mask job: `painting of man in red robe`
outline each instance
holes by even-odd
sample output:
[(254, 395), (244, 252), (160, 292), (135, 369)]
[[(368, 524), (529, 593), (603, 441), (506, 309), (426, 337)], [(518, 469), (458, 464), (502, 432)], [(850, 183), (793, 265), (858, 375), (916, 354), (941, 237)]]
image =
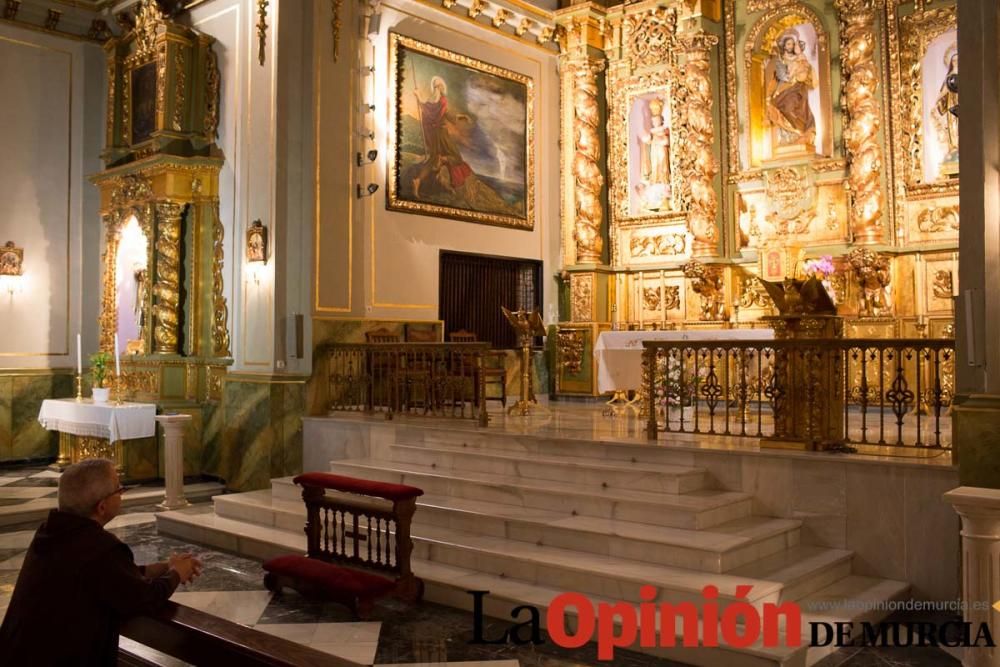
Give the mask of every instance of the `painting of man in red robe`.
[(480, 62), (399, 36), (395, 54), (398, 95), (395, 104), (396, 140), (392, 157), (395, 161), (395, 180), (390, 187), (389, 207), (439, 216), (490, 222), (524, 227), (528, 221), (527, 201), (529, 162), (527, 143), (527, 85), (497, 73), (506, 71), (482, 63), (484, 71), (472, 65)]

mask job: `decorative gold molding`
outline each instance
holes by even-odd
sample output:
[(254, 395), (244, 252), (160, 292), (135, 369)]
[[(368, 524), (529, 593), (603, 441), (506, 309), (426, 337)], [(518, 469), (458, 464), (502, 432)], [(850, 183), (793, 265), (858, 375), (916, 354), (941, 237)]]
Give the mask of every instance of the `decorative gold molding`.
[(214, 210), (213, 225), (213, 265), (212, 269), (213, 283), (212, 293), (213, 307), (212, 340), (213, 355), (220, 357), (227, 357), (231, 356), (230, 345), (230, 336), (228, 330), (228, 308), (224, 294), (224, 280), (223, 276), (224, 260), (224, 227), (222, 223), (219, 208), (219, 202), (217, 198), (213, 203)]
[(472, 0), (472, 1), (468, 9), (468, 18), (475, 19), (480, 15), (490, 6), (487, 0)]
[(683, 255), (686, 250), (686, 238), (684, 234), (678, 233), (640, 234), (634, 233), (629, 239), (629, 257), (634, 258)]
[(575, 153), (573, 161), (575, 214), (574, 239), (576, 243), (576, 263), (600, 263), (602, 259), (603, 245), (602, 229), (603, 219), (602, 193), (604, 180), (600, 165), (601, 160), (600, 119), (597, 75), (606, 68), (604, 61), (577, 62), (572, 68)]
[(952, 194), (959, 192), (957, 179), (950, 181), (942, 179), (928, 183), (923, 179), (923, 137), (925, 130), (923, 122), (923, 74), (922, 61), (930, 42), (957, 25), (956, 7), (952, 5), (917, 11), (899, 18), (899, 45), (890, 42), (891, 51), (898, 49), (898, 53), (890, 52), (890, 58), (893, 63), (898, 62), (898, 68), (892, 67), (893, 98), (899, 105), (894, 110), (901, 122), (894, 123), (896, 131), (893, 137), (895, 152), (901, 162), (900, 169), (903, 188), (907, 195), (920, 186), (939, 185)]
[(491, 22), (495, 28), (500, 28), (506, 25), (508, 21), (513, 15), (509, 10), (500, 7), (496, 12)]
[(571, 293), (571, 319), (575, 322), (589, 322), (594, 320), (594, 274), (590, 273), (573, 274), (570, 281)]
[(934, 279), (932, 287), (934, 297), (941, 299), (952, 299), (953, 295), (953, 274), (951, 270), (943, 269), (935, 271)]
[(960, 217), (958, 204), (951, 206), (938, 206), (932, 205), (925, 208), (917, 215), (917, 224), (920, 231), (926, 233), (935, 233), (945, 231), (957, 231), (959, 228)]
[(333, 48), (333, 60), (335, 63), (339, 61), (340, 47), (340, 31), (342, 24), (340, 16), (340, 12), (343, 0), (331, 0), (332, 15), (331, 24), (331, 28)]
[(156, 257), (156, 281), (153, 290), (157, 302), (153, 310), (155, 318), (154, 336), (155, 340), (155, 351), (160, 354), (178, 354), (178, 329), (179, 317), (178, 308), (180, 300), (179, 288), (181, 219), (182, 206), (174, 202), (157, 202), (156, 207), (157, 226)]
[(183, 49), (175, 49), (174, 56), (174, 65), (175, 77), (172, 126), (175, 131), (181, 131), (182, 129), (186, 85), (186, 81), (185, 58)]
[(216, 138), (218, 133), (219, 115), (219, 100), (221, 80), (219, 71), (217, 54), (212, 49), (208, 49), (206, 61), (206, 97), (204, 127), (206, 141), (213, 142)]
[(771, 306), (772, 302), (764, 290), (759, 278), (753, 274), (740, 279), (740, 287), (738, 291), (738, 304), (740, 308), (767, 308)]
[(256, 25), (258, 41), (258, 61), (261, 66), (265, 65), (266, 51), (266, 36), (268, 27), (267, 20), (267, 11), (270, 0), (257, 0), (257, 10), (258, 20)]
[(844, 140), (849, 159), (849, 173), (851, 225), (854, 241), (861, 243), (878, 243), (884, 239), (883, 209), (883, 194), (881, 185), (882, 151), (878, 138), (881, 121), (879, 102), (876, 94), (880, 84), (878, 66), (874, 59), (876, 40), (874, 28), (876, 13), (871, 0), (836, 0), (835, 5), (842, 24), (842, 40), (841, 57), (844, 80), (844, 95), (849, 122), (844, 131)]
[(713, 97), (710, 73), (710, 53), (718, 41), (717, 36), (701, 32), (682, 37), (682, 45), (687, 58), (684, 67), (684, 103), (687, 109), (685, 145), (690, 176), (690, 199), (688, 217), (688, 228), (693, 237), (692, 255), (696, 257), (714, 256), (717, 251), (718, 231), (716, 225), (718, 205), (714, 182), (718, 169), (713, 147), (714, 139)]
[(575, 329), (559, 330), (557, 336), (557, 348), (559, 363), (565, 373), (572, 374), (579, 374), (582, 368), (584, 345), (583, 331)]

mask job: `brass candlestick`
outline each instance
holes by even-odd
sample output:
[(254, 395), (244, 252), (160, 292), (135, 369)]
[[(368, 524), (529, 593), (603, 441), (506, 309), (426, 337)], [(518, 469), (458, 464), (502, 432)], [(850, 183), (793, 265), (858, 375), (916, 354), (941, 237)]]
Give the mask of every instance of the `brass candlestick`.
[(82, 402), (83, 398), (82, 391), (82, 375), (78, 372), (75, 377), (76, 401)]
[(115, 398), (115, 404), (119, 406), (122, 405), (122, 387), (121, 374), (115, 376), (114, 386)]

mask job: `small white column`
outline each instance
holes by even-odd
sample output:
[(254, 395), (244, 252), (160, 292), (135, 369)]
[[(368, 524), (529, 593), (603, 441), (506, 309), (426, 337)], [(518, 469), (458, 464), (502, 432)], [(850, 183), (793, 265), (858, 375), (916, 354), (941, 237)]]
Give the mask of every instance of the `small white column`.
[(190, 504), (184, 497), (183, 445), (184, 441), (184, 433), (192, 419), (191, 415), (183, 414), (156, 415), (155, 420), (160, 423), (164, 431), (165, 493), (165, 498), (156, 508), (163, 510), (173, 510), (185, 507)]
[[(944, 494), (943, 500), (952, 505), (961, 518), (962, 558), (962, 598), (965, 604), (963, 619), (972, 624), (972, 637), (975, 637), (980, 624), (986, 622), (991, 629), (1000, 627), (1000, 613), (991, 606), (1000, 601), (1000, 489), (962, 486)], [(1000, 667), (1000, 650), (986, 647), (964, 649), (963, 666), (968, 667)]]

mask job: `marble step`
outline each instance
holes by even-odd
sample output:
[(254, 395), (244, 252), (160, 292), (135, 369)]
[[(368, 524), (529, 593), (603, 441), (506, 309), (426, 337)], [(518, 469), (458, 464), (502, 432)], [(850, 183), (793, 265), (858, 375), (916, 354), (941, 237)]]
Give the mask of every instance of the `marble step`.
[[(557, 546), (547, 539), (543, 544), (475, 531), (449, 529), (441, 526), (414, 523), (412, 534), (418, 555), (427, 560), (440, 561), (511, 576), (543, 581), (563, 581), (568, 585), (596, 586), (586, 591), (600, 594), (610, 590), (621, 596), (623, 583), (630, 581), (628, 599), (638, 600), (638, 587), (644, 582), (617, 576), (620, 564), (642, 568), (643, 573), (650, 576), (666, 573), (658, 585), (672, 592), (671, 599), (686, 600), (700, 591), (702, 586), (723, 580), (710, 571), (698, 571), (677, 564), (652, 562), (605, 553), (597, 553), (573, 548), (586, 542), (585, 535), (579, 535), (574, 546)], [(850, 574), (851, 552), (815, 547), (794, 547), (767, 558), (759, 559), (740, 568), (737, 580), (758, 582), (758, 590), (770, 595), (762, 601), (782, 601), (799, 598)], [(217, 516), (298, 533), (304, 526), (304, 507), (301, 503), (270, 497), (267, 490), (216, 497)], [(564, 567), (567, 559), (572, 562), (577, 554), (588, 567)], [(427, 508), (419, 507), (415, 517), (419, 519)], [(676, 586), (678, 576), (685, 582), (681, 589)], [(773, 596), (775, 583), (779, 584), (777, 598)], [(648, 551), (655, 551), (664, 547), (650, 546)]]
[[(691, 449), (662, 446), (668, 443), (665, 437), (685, 439), (685, 444), (696, 444), (697, 440), (687, 443), (689, 434), (671, 434), (664, 436), (655, 444), (641, 444), (610, 439), (595, 438), (590, 434), (583, 437), (554, 438), (526, 433), (513, 433), (489, 429), (474, 431), (459, 429), (408, 424), (396, 427), (393, 441), (400, 445), (469, 451), (484, 451), (522, 456), (529, 455), (533, 458), (539, 456), (563, 458), (571, 457), (611, 463), (632, 462), (691, 467), (695, 466), (695, 452)], [(632, 435), (643, 436), (641, 432)]]
[[(422, 537), (428, 529), (442, 528), (491, 537), (655, 564), (674, 566), (709, 572), (723, 572), (798, 546), (800, 521), (754, 517), (741, 518), (703, 531), (680, 529), (609, 519), (566, 515), (544, 509), (529, 509), (447, 497), (424, 496), (419, 498), (413, 531), (415, 538)], [(301, 529), (304, 524), (304, 506), (301, 501), (286, 500), (266, 490), (215, 497), (216, 513), (221, 516), (293, 530)], [(274, 486), (291, 483), (287, 480), (273, 480)]]
[[(444, 563), (414, 559), (414, 570), (427, 584), (425, 599), (471, 611), (473, 601), (467, 590), (490, 590), (484, 609), (488, 615), (508, 620), (511, 608), (524, 603), (540, 607), (543, 625), (549, 600), (568, 589), (555, 587), (552, 582), (537, 584)], [(265, 559), (291, 551), (305, 551), (305, 538), (302, 533), (261, 526), (216, 516), (209, 507), (199, 506), (182, 510), (157, 514), (157, 527), (162, 532), (260, 559)], [(758, 645), (743, 649), (725, 647), (689, 649), (681, 647), (644, 649), (634, 646), (636, 650), (689, 664), (715, 667), (719, 665), (747, 666), (811, 665), (829, 653), (832, 649), (802, 647), (769, 649)], [(799, 600), (804, 607), (814, 601), (851, 599), (871, 603), (904, 597), (909, 589), (905, 583), (851, 576), (845, 576)], [(842, 610), (814, 614), (804, 613), (804, 634), (809, 620), (842, 621), (878, 620), (882, 614), (877, 611), (864, 611), (865, 605), (859, 603), (857, 612)], [(620, 601), (621, 597), (615, 594), (606, 598), (595, 595), (588, 596), (593, 603)], [(804, 559), (809, 560), (808, 551), (820, 552), (816, 547), (800, 547)], [(746, 577), (740, 577), (740, 583), (747, 583)], [(725, 575), (711, 575), (715, 580)]]
[(428, 466), (364, 459), (344, 459), (331, 462), (331, 472), (377, 481), (411, 484), (432, 495), (457, 497), (523, 507), (547, 509), (567, 514), (618, 519), (678, 528), (702, 529), (751, 515), (752, 496), (746, 493), (711, 490), (701, 490), (683, 494), (668, 494), (629, 489), (584, 489), (572, 483), (532, 481), (517, 477), (492, 473), (442, 471)]
[(612, 462), (572, 456), (551, 457), (537, 456), (526, 457), (522, 454), (506, 454), (474, 448), (439, 448), (427, 446), (392, 445), (387, 450), (389, 461), (427, 465), (442, 470), (494, 473), (529, 479), (572, 483), (584, 487), (636, 489), (662, 493), (679, 494), (699, 490), (705, 486), (706, 474), (705, 469), (643, 462)]

